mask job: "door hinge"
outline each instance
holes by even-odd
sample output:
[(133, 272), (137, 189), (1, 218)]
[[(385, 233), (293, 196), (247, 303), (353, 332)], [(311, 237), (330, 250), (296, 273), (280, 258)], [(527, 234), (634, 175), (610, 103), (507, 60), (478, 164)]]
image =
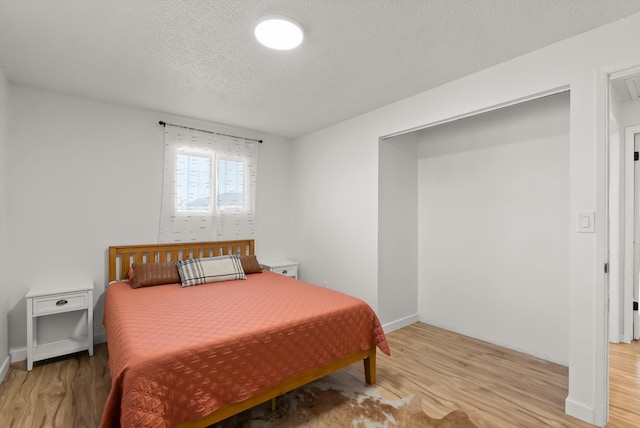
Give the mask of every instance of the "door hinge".
[(636, 151), (634, 153), (634, 161), (636, 161), (640, 160), (640, 152)]
[(607, 273), (608, 275), (609, 267), (608, 263), (605, 263), (604, 266), (604, 272), (606, 275)]
[(638, 311), (638, 303), (639, 302), (635, 301), (633, 303), (633, 311)]

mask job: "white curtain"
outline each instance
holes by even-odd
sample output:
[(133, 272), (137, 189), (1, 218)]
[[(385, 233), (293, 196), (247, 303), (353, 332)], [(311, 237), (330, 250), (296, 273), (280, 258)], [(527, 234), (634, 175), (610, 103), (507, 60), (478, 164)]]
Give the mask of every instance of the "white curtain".
[(165, 124), (165, 145), (164, 180), (158, 242), (162, 243), (196, 241), (212, 241), (242, 239), (250, 239), (255, 237), (255, 197), (258, 151), (259, 142), (252, 140)]

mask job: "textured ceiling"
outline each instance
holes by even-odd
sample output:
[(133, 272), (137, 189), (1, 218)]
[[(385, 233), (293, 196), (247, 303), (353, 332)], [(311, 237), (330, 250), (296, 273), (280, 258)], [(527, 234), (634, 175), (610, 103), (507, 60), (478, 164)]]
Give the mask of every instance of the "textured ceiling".
[[(301, 135), (412, 95), (640, 11), (639, 0), (467, 0), (214, 0), (206, 1), (120, 0), (0, 0), (0, 65), (11, 82), (111, 102), (141, 107), (192, 118), (287, 136)], [(298, 49), (286, 52), (271, 51), (259, 45), (253, 37), (253, 25), (265, 14), (285, 14), (295, 18), (306, 28), (306, 39)]]

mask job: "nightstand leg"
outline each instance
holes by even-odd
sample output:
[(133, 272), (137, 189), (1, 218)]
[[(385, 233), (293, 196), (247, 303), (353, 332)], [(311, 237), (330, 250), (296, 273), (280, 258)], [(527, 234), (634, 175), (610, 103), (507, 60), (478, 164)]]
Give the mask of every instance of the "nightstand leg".
[(28, 305), (27, 310), (27, 370), (31, 371), (33, 367), (34, 346), (33, 335), (34, 321), (32, 311), (32, 303), (30, 299), (27, 300)]
[(89, 290), (88, 295), (88, 327), (87, 331), (88, 339), (88, 348), (89, 356), (93, 356), (94, 351), (93, 350), (93, 320), (93, 292)]

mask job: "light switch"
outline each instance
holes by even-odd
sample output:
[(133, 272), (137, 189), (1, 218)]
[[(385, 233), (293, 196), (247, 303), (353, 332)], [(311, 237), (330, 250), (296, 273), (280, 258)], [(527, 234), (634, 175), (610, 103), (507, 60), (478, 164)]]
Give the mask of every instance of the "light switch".
[(577, 233), (595, 233), (595, 212), (577, 212)]
[(581, 223), (580, 228), (583, 229), (587, 229), (589, 228), (591, 224), (590, 217), (588, 216), (581, 216), (580, 219)]

